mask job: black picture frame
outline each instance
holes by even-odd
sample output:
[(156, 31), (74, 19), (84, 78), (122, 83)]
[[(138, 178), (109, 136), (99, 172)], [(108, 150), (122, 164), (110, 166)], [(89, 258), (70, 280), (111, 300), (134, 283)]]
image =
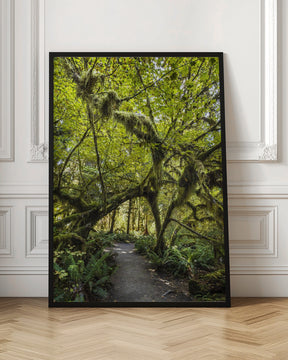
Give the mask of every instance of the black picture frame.
[[(49, 55), (49, 307), (231, 307), (230, 286), (229, 251), (228, 240), (228, 216), (227, 193), (226, 147), (225, 136), (225, 114), (224, 91), (224, 83), (223, 52), (50, 52)], [(108, 302), (102, 301), (92, 302), (54, 302), (54, 295), (53, 266), (53, 252), (54, 248), (53, 243), (53, 166), (54, 146), (53, 123), (53, 105), (54, 83), (53, 79), (54, 67), (54, 59), (58, 57), (161, 57), (214, 57), (219, 59), (220, 102), (221, 130), (222, 174), (223, 172), (223, 185), (222, 189), (223, 193), (224, 227), (225, 269), (226, 296), (225, 301), (221, 301), (163, 302)]]

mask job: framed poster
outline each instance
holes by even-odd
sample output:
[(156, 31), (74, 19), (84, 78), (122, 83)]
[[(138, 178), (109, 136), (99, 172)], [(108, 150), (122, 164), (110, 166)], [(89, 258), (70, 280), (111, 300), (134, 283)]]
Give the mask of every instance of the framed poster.
[(49, 142), (50, 160), (50, 263), (49, 306), (230, 306), (225, 137), (223, 63), (223, 53), (50, 53), (50, 138)]

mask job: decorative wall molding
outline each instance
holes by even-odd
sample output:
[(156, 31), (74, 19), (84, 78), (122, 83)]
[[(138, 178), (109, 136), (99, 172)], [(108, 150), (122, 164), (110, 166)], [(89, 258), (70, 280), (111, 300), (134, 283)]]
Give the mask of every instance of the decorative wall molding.
[(260, 150), (259, 155), (259, 160), (266, 160), (264, 161), (273, 160), (277, 160), (277, 145), (276, 144), (272, 145), (265, 146)]
[(45, 15), (44, 10), (45, 0), (31, 0), (31, 65), (32, 63), (31, 72), (31, 87), (32, 91), (31, 112), (31, 136), (30, 155), (29, 162), (47, 162), (48, 158), (48, 142), (47, 135), (45, 132), (45, 93), (44, 88), (45, 66), (44, 52), (45, 50), (45, 38), (44, 25)]
[(17, 266), (0, 266), (0, 275), (48, 275), (48, 266), (30, 266), (21, 265)]
[(230, 275), (281, 275), (288, 274), (287, 254), (283, 250), (283, 243), (282, 239), (285, 235), (282, 228), (283, 216), (287, 210), (288, 186), (280, 185), (242, 185), (238, 184), (231, 187), (234, 194), (230, 194), (229, 201), (229, 240), (230, 256), (231, 260), (230, 265)]
[(251, 265), (253, 266), (244, 266), (246, 267), (240, 266), (231, 266), (230, 273), (232, 275), (288, 275), (288, 265), (284, 265), (266, 266), (255, 266)]
[(277, 160), (277, 0), (260, 0), (260, 40), (260, 87), (260, 126), (261, 142), (227, 142), (227, 157), (228, 161), (273, 161)]
[(47, 161), (48, 159), (48, 143), (42, 143), (38, 145), (34, 144), (32, 144), (30, 149), (31, 157), (31, 161), (34, 162), (40, 162)]
[(271, 184), (271, 185), (252, 183), (248, 184), (241, 183), (243, 184), (238, 184), (234, 183), (228, 185), (228, 198), (231, 199), (238, 199), (236, 198), (243, 199), (251, 198), (262, 199), (288, 199), (288, 186), (284, 184)]
[(0, 26), (1, 30), (0, 41), (0, 66), (1, 74), (0, 97), (0, 161), (14, 161), (14, 7), (14, 0), (0, 0), (0, 12), (1, 22)]
[[(232, 260), (250, 258), (249, 263), (231, 264), (231, 275), (237, 275), (272, 274), (277, 275), (288, 274), (288, 265), (279, 265), (275, 266), (270, 260), (277, 259), (274, 257), (277, 253), (277, 242), (278, 234), (276, 234), (278, 210), (277, 200), (288, 200), (288, 186), (284, 184), (276, 184), (272, 185), (253, 183), (234, 183), (229, 185), (228, 189), (230, 202), (229, 207), (230, 216), (229, 222), (238, 217), (243, 216), (251, 219), (252, 223), (262, 227), (262, 238), (250, 242), (246, 242), (247, 248), (243, 246), (238, 250), (236, 249), (242, 239), (244, 242), (249, 238), (238, 239), (233, 243), (233, 236), (230, 242), (230, 251)], [(48, 185), (28, 183), (0, 183), (0, 199), (37, 199), (48, 200)], [(35, 259), (40, 258), (45, 262), (45, 266), (33, 266), (29, 265), (13, 266), (0, 266), (0, 274), (26, 274), (43, 275), (48, 274), (47, 255), (39, 254), (32, 255)], [(31, 216), (28, 224), (28, 215), (26, 219), (27, 232), (26, 235), (26, 246), (31, 239), (31, 235), (27, 235), (29, 225), (31, 234), (33, 227), (35, 236), (29, 246), (27, 252), (35, 247), (35, 239), (39, 240), (39, 236), (35, 230), (35, 226), (41, 227), (36, 214), (36, 224), (30, 225)], [(36, 212), (40, 210), (42, 215), (45, 211), (47, 216), (48, 204), (36, 206), (28, 206), (31, 215), (31, 210)], [(265, 259), (269, 261), (266, 265), (256, 266), (252, 265), (254, 261), (253, 258), (258, 260)], [(267, 227), (267, 222), (269, 229), (267, 233), (268, 237), (263, 233), (264, 228)], [(45, 240), (43, 231), (41, 237)], [(242, 253), (246, 252), (249, 256)], [(245, 204), (243, 207), (243, 200)]]
[[(260, 124), (261, 142), (227, 142), (227, 157), (228, 161), (273, 161), (277, 160), (277, 0), (259, 0), (261, 16), (260, 36), (259, 41), (261, 45), (260, 62), (260, 77), (261, 81), (260, 86), (261, 91), (260, 98)], [(48, 139), (45, 133), (44, 98), (44, 0), (31, 0), (31, 16), (32, 22), (31, 31), (32, 81), (31, 126), (31, 136), (30, 157), (29, 162), (46, 162), (48, 159)]]
[[(260, 142), (227, 142), (227, 157), (228, 161), (277, 161), (277, 0), (259, 0), (260, 13), (260, 36), (259, 41), (261, 45), (260, 58), (260, 87), (261, 91), (260, 98), (260, 128), (261, 138)], [(30, 157), (29, 162), (46, 162), (48, 158), (48, 140), (45, 131), (44, 100), (44, 0), (32, 0), (31, 10), (32, 24), (31, 30), (32, 58), (32, 93), (31, 136)]]
[(48, 254), (48, 206), (26, 206), (26, 257), (42, 257), (47, 258)]
[(1, 206), (0, 209), (0, 257), (8, 257), (12, 256), (11, 232), (11, 207), (5, 207)]
[(48, 185), (40, 184), (23, 184), (4, 183), (0, 184), (0, 199), (10, 198), (8, 199), (14, 198), (18, 199), (19, 198), (35, 198), (48, 199)]
[[(288, 199), (288, 185), (284, 184), (269, 184), (269, 185), (262, 183), (229, 183), (228, 186), (228, 194), (230, 199), (239, 198), (263, 198), (284, 199)], [(2, 182), (4, 183), (0, 183), (0, 198), (8, 197), (8, 198), (21, 196), (25, 196), (32, 197), (37, 195), (41, 195), (41, 198), (48, 198), (48, 194), (49, 188), (48, 184), (20, 183), (6, 183)]]
[(277, 206), (230, 206), (229, 211), (229, 228), (230, 256), (235, 257), (246, 258), (250, 257), (257, 258), (277, 257)]

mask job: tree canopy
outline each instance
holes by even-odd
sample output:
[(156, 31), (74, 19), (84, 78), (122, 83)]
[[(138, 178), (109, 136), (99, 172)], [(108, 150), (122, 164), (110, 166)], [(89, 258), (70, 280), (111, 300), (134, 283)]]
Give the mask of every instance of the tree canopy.
[(156, 239), (152, 250), (161, 258), (165, 250), (174, 245), (176, 236), (183, 233), (213, 248), (216, 262), (223, 264), (224, 250), (221, 133), (219, 68), (218, 57), (115, 57), (104, 57), (54, 57), (53, 92), (53, 145), (54, 249), (62, 250), (70, 243), (85, 252), (90, 234), (101, 229), (108, 232), (119, 231), (149, 234)]

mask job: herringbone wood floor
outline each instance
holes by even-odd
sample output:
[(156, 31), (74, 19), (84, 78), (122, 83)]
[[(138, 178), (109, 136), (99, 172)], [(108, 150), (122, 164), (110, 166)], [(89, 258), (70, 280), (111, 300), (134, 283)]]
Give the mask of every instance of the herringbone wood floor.
[(233, 299), (231, 308), (53, 308), (48, 309), (46, 299), (18, 298), (1, 298), (0, 303), (0, 360), (7, 360), (93, 360), (143, 360), (193, 360), (209, 359), (214, 360), (264, 360), (268, 359), (281, 360), (288, 360), (288, 299), (281, 298), (275, 299)]

